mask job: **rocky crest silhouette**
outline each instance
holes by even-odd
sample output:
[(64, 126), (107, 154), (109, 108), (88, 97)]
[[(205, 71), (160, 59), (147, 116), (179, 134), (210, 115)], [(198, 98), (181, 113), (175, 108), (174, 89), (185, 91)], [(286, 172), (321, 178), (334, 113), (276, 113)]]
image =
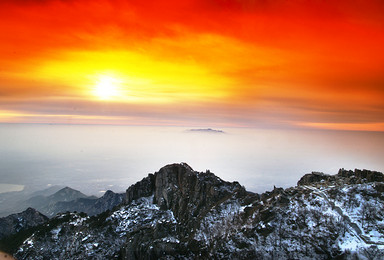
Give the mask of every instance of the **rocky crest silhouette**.
[(340, 169), (337, 175), (327, 175), (323, 173), (319, 172), (314, 172), (305, 175), (298, 181), (298, 185), (311, 185), (315, 184), (320, 185), (344, 185), (357, 184), (377, 182), (384, 182), (384, 175), (381, 173), (376, 171), (364, 170), (355, 169), (354, 171), (350, 170)]
[(186, 164), (169, 164), (128, 188), (126, 192), (126, 199), (120, 206), (92, 217), (78, 213), (67, 213), (58, 215), (36, 229), (32, 236), (26, 237), (15, 254), (18, 259), (40, 258), (57, 259), (205, 259), (327, 259), (337, 258), (346, 259), (362, 258), (381, 259), (384, 255), (384, 198), (382, 191), (384, 177), (382, 173), (365, 170), (348, 171), (341, 169), (338, 174), (332, 176), (319, 173), (308, 174), (299, 179), (298, 186), (285, 189), (275, 187), (272, 191), (259, 194), (248, 192), (238, 182), (225, 182), (209, 171), (198, 173)]

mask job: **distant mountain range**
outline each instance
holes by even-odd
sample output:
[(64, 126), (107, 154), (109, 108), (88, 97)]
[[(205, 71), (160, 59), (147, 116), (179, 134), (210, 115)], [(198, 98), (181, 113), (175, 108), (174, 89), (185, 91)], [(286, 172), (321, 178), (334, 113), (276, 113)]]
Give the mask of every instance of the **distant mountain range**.
[(65, 186), (52, 186), (46, 189), (32, 192), (28, 190), (10, 192), (4, 193), (0, 193), (0, 217), (4, 217), (9, 215), (23, 211), (29, 207), (34, 205), (28, 205), (28, 200), (34, 197), (42, 196), (47, 197), (55, 193)]
[(7, 212), (14, 213), (16, 209), (20, 211), (29, 208), (33, 208), (45, 215), (49, 217), (54, 217), (58, 212), (75, 211), (84, 212), (91, 216), (102, 212), (122, 202), (125, 194), (118, 194), (108, 190), (100, 199), (95, 196), (88, 196), (77, 190), (67, 187), (56, 186), (44, 190), (33, 192), (32, 194), (20, 192), (12, 192), (8, 194), (1, 194), (0, 198), (3, 202), (0, 208), (2, 209), (2, 216)]
[(98, 198), (94, 196), (87, 196), (81, 192), (68, 187), (65, 187), (51, 195), (47, 196), (41, 194), (50, 194), (52, 190), (48, 191), (40, 191), (34, 194), (37, 194), (23, 203), (30, 206), (29, 208), (20, 213), (10, 215), (6, 217), (0, 218), (0, 239), (23, 230), (46, 222), (49, 218), (54, 216), (58, 213), (69, 212), (83, 212), (91, 216), (96, 215), (111, 209), (115, 206), (121, 204), (125, 195), (107, 191), (102, 197)]
[[(112, 209), (103, 211), (114, 196), (111, 192), (105, 194), (104, 202), (100, 198), (98, 207), (101, 214), (90, 216), (79, 211), (62, 213), (48, 219), (31, 209), (19, 216), (10, 216), (12, 220), (25, 218), (34, 223), (0, 241), (1, 249), (11, 251), (17, 259), (230, 259), (384, 259), (384, 175), (379, 172), (364, 170), (349, 171), (342, 169), (335, 175), (327, 175), (315, 172), (305, 175), (298, 181), (298, 185), (287, 189), (275, 188), (271, 191), (260, 194), (249, 192), (237, 182), (225, 182), (209, 171), (196, 173), (188, 164), (169, 164), (128, 188), (125, 195), (125, 199)], [(74, 205), (84, 205), (88, 209), (88, 204), (78, 202), (88, 198), (76, 198)], [(67, 189), (64, 194), (80, 194)]]
[(58, 203), (67, 202), (71, 202), (80, 199), (85, 199), (94, 200), (98, 198), (93, 196), (88, 196), (78, 191), (68, 187), (66, 187), (61, 189), (55, 193), (49, 196), (40, 195), (32, 197), (25, 202), (29, 206), (34, 208), (48, 216), (53, 216), (61, 210), (58, 207)]
[(221, 134), (225, 133), (224, 131), (220, 130), (213, 129), (209, 128), (206, 128), (202, 129), (190, 129), (187, 131), (194, 132), (210, 133), (221, 133)]

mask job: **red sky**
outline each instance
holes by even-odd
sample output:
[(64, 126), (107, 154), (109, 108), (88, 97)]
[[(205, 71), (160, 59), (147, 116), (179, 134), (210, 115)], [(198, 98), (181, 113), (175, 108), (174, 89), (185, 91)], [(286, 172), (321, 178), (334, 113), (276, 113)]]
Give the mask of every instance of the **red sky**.
[(153, 125), (176, 125), (218, 127), (229, 126), (262, 127), (298, 127), (351, 130), (384, 131), (384, 1), (325, 1), (189, 0), (185, 1), (29, 0), (3, 0), (0, 4), (0, 122)]

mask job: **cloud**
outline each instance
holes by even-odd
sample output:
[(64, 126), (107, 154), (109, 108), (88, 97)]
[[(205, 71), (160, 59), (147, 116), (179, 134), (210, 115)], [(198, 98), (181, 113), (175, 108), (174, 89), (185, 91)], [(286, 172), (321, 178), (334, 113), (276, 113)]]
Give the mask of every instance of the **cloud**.
[[(40, 115), (51, 120), (59, 115), (112, 117), (116, 120), (133, 117), (137, 120), (181, 124), (197, 124), (212, 121), (218, 124), (250, 126), (267, 125), (306, 125), (339, 123), (339, 127), (363, 123), (380, 124), (383, 120), (383, 101), (384, 35), (384, 4), (380, 1), (326, 1), (301, 3), (289, 1), (224, 1), (220, 0), (156, 1), (61, 1), (57, 0), (35, 1), (19, 1), (0, 2), (0, 14), (3, 21), (0, 25), (0, 85), (1, 109), (12, 113)], [(97, 103), (90, 93), (92, 78), (99, 73), (113, 73), (127, 81), (126, 97), (109, 104)]]

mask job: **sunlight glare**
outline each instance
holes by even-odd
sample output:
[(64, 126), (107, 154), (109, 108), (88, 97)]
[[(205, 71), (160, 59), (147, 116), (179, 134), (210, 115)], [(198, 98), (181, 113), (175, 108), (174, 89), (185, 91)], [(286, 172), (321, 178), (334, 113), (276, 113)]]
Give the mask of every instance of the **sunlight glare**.
[(97, 81), (95, 85), (94, 91), (94, 95), (98, 97), (99, 99), (104, 100), (109, 100), (117, 98), (120, 94), (121, 90), (120, 89), (121, 81), (116, 78), (109, 76), (100, 76)]

